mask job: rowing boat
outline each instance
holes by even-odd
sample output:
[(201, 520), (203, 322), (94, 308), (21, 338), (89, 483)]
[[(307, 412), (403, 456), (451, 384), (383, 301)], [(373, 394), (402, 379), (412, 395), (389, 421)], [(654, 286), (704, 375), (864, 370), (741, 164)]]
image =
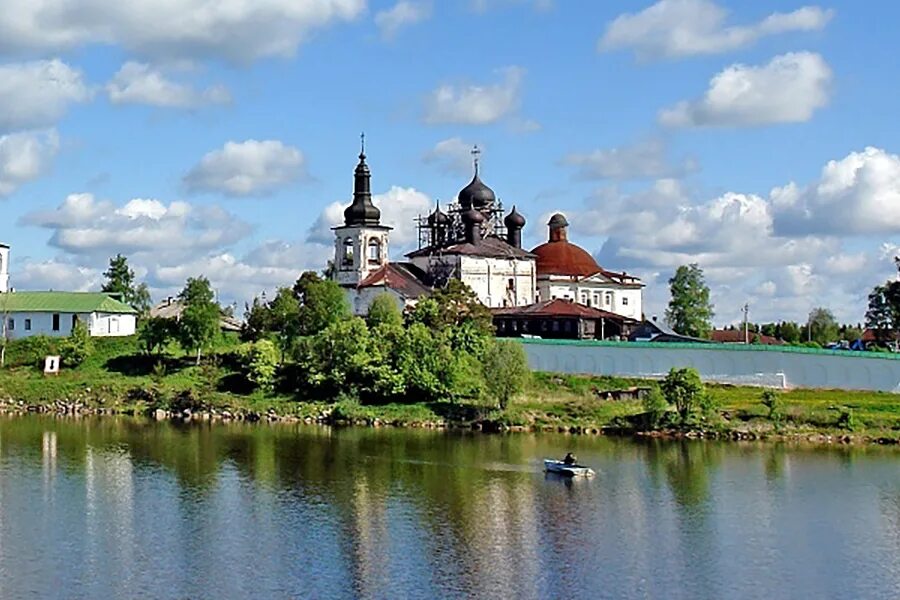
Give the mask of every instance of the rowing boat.
[(572, 464), (567, 464), (563, 461), (551, 459), (544, 459), (544, 465), (545, 471), (572, 477), (590, 477), (596, 473), (590, 468), (582, 465)]

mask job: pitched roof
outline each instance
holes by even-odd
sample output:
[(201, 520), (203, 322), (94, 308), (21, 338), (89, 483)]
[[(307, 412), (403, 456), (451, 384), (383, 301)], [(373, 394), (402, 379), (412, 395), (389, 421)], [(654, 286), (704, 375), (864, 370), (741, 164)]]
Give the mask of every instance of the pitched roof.
[(406, 298), (417, 298), (431, 293), (431, 288), (426, 285), (426, 274), (410, 263), (401, 263), (391, 262), (379, 268), (358, 284), (356, 288), (362, 288), (383, 286), (396, 291)]
[(731, 330), (713, 330), (710, 335), (711, 340), (718, 343), (745, 343), (745, 338), (752, 342), (758, 338), (757, 343), (765, 345), (783, 345), (784, 342), (772, 336), (765, 335), (749, 331), (746, 338), (743, 329), (735, 329)]
[(538, 302), (530, 305), (517, 307), (507, 307), (491, 309), (494, 316), (523, 316), (546, 317), (575, 317), (585, 319), (605, 319), (620, 322), (633, 321), (633, 320), (618, 314), (591, 307), (565, 299), (554, 299)]
[(444, 247), (426, 247), (407, 254), (410, 258), (435, 254), (452, 255), (461, 255), (494, 258), (516, 258), (521, 259), (534, 258), (534, 254), (511, 245), (505, 241), (495, 236), (489, 236), (473, 244), (468, 242), (458, 243)]
[[(155, 318), (180, 319), (185, 307), (182, 301), (177, 298), (170, 297), (163, 300), (155, 306), (150, 309), (149, 316)], [(226, 314), (220, 313), (219, 328), (224, 331), (232, 331), (236, 332), (241, 331), (241, 321)]]
[(639, 341), (649, 339), (649, 341), (670, 342), (684, 342), (711, 343), (709, 339), (697, 338), (680, 334), (675, 331), (662, 321), (659, 321), (655, 320), (644, 320), (638, 328), (633, 331), (629, 338), (630, 341)]
[(54, 291), (16, 292), (0, 294), (0, 312), (38, 312), (71, 313), (90, 313), (94, 312), (126, 314), (138, 314), (134, 308), (116, 299), (105, 293), (87, 292), (60, 292)]

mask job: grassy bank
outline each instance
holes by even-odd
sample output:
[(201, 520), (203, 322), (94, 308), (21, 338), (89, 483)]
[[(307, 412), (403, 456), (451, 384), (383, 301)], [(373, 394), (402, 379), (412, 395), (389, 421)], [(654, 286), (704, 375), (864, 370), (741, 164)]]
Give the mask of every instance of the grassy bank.
[[(206, 417), (285, 418), (344, 423), (388, 424), (402, 426), (478, 426), (491, 429), (526, 429), (636, 433), (642, 429), (642, 401), (602, 399), (602, 392), (652, 386), (655, 382), (628, 379), (535, 373), (524, 394), (513, 400), (505, 410), (478, 402), (363, 405), (349, 399), (334, 401), (299, 401), (291, 394), (252, 390), (227, 358), (238, 342), (234, 337), (221, 340), (214, 351), (214, 359), (200, 366), (176, 347), (170, 348), (160, 368), (157, 359), (141, 355), (135, 338), (96, 339), (94, 351), (81, 367), (48, 377), (29, 364), (0, 369), (0, 410), (43, 409), (76, 412), (183, 414), (185, 410)], [(703, 426), (703, 435), (756, 439), (811, 438), (816, 440), (900, 442), (900, 395), (877, 392), (850, 392), (834, 390), (795, 390), (781, 393), (781, 419), (770, 419), (759, 388), (711, 385), (707, 388), (717, 402), (717, 409)]]

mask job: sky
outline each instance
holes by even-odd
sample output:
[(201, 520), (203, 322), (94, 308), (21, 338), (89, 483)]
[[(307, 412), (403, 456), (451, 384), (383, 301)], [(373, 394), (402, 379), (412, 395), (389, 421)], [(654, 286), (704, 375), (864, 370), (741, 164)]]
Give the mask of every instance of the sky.
[(0, 18), (0, 241), (12, 246), (11, 285), (18, 289), (96, 290), (110, 256), (123, 252), (157, 299), (178, 292), (188, 276), (208, 276), (223, 302), (241, 307), (256, 295), (292, 283), (303, 269), (322, 269), (332, 253), (332, 232), (351, 196), (360, 133), (364, 131), (376, 202), (392, 232), (390, 256), (397, 261), (415, 245), (414, 217), (451, 200), (472, 178), (471, 148), (479, 145), (482, 177), (508, 209), (514, 204), (526, 218), (525, 246), (545, 242), (549, 215), (563, 211), (572, 225), (569, 238), (592, 253), (603, 267), (642, 276), (646, 316), (664, 313), (671, 274), (679, 265), (698, 262), (711, 289), (718, 326), (740, 321), (746, 303), (753, 321), (805, 320), (812, 307), (825, 306), (843, 322), (862, 322), (870, 288), (896, 275), (893, 257), (900, 252), (899, 42), (888, 24), (900, 22), (900, 3), (882, 1), (805, 4), (790, 1), (436, 0), (4, 0)]

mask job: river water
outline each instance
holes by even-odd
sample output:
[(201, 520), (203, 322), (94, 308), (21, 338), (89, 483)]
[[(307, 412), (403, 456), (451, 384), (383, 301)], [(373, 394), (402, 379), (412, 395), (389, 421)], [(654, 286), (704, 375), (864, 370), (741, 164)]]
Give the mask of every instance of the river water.
[[(0, 417), (0, 598), (712, 598), (900, 598), (900, 451), (888, 448), (814, 448), (703, 442), (678, 443), (545, 434), (492, 435), (412, 430), (253, 425), (180, 426), (116, 418), (68, 420)], [(599, 472), (593, 480), (571, 481), (542, 474), (541, 458), (560, 456), (570, 449)]]

